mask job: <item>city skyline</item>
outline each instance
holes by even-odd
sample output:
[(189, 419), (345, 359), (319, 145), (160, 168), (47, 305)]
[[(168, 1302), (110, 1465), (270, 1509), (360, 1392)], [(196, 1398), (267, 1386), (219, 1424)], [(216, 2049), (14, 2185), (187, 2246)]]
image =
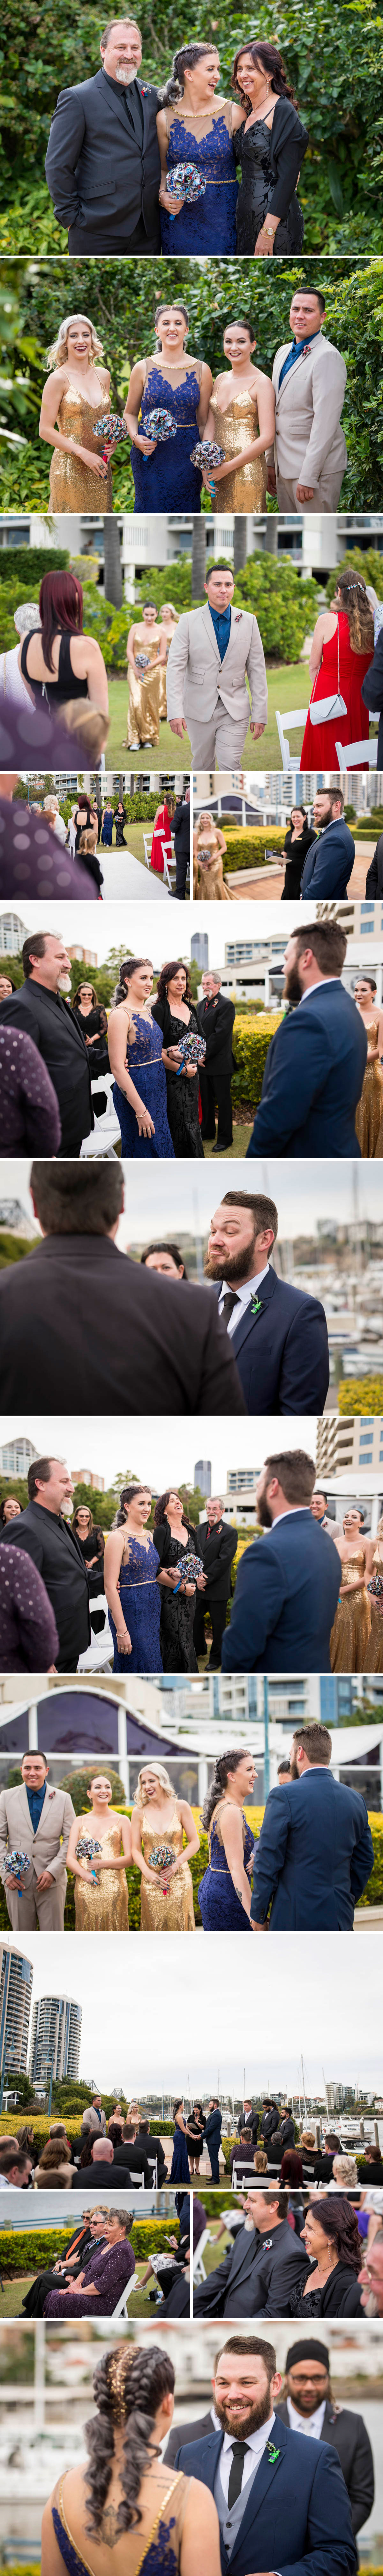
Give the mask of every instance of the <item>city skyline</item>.
[[(211, 2086), (232, 2093), (242, 2087), (244, 2066), (250, 2093), (267, 2081), (289, 2092), (303, 2054), (307, 2091), (315, 2094), (324, 2081), (341, 2083), (381, 2094), (382, 2084), (377, 1943), (369, 1943), (367, 1976), (365, 1944), (354, 1939), (351, 1977), (347, 1943), (337, 1942), (337, 1978), (330, 1973), (334, 1955), (332, 1935), (294, 1936), (292, 1965), (288, 1940), (281, 1960), (279, 1940), (262, 1943), (258, 1959), (253, 1944), (238, 1956), (238, 1943), (200, 1937), (188, 1944), (171, 1933), (159, 1960), (155, 2015), (148, 2020), (148, 1993), (145, 1945), (134, 1939), (134, 1974), (127, 1983), (126, 1935), (115, 1932), (112, 1943), (96, 1933), (88, 1943), (71, 1932), (55, 1934), (52, 1992), (74, 1996), (82, 2011), (80, 2077), (107, 2090), (122, 2084), (127, 2097), (145, 2099), (146, 2091), (180, 2092)], [(33, 1967), (33, 2005), (48, 1991), (45, 1950), (40, 1935), (28, 1934), (26, 1948)]]

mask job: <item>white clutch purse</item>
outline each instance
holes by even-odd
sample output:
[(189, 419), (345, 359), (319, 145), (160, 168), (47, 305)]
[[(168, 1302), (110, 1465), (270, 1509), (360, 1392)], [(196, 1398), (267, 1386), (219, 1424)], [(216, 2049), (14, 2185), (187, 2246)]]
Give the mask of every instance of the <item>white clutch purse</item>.
[(314, 691), (309, 706), (310, 721), (314, 727), (339, 718), (347, 714), (347, 706), (340, 692), (339, 681), (339, 622), (337, 621), (338, 663), (338, 689), (332, 696), (323, 697), (316, 701), (314, 694), (319, 673), (317, 673), (314, 685)]

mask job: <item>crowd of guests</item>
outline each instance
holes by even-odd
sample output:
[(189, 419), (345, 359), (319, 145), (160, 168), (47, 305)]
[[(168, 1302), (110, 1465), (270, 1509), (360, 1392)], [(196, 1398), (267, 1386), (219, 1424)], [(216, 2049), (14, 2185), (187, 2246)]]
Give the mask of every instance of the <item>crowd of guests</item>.
[(31, 2116), (0, 2139), (0, 2188), (114, 2190), (141, 2187), (146, 2191), (165, 2186), (188, 2191), (197, 2179), (222, 2184), (227, 2175), (248, 2192), (280, 2184), (288, 2194), (296, 2232), (301, 2235), (304, 2213), (322, 2190), (358, 2198), (361, 2233), (366, 2232), (371, 2216), (382, 2210), (383, 2164), (380, 2145), (360, 2137), (356, 2153), (321, 2117), (311, 2127), (306, 2117), (295, 2118), (291, 2100), (282, 2104), (265, 2095), (260, 2107), (251, 2097), (246, 2097), (235, 2124), (227, 2113), (225, 2130), (219, 2097), (212, 2094), (207, 2106), (196, 2098), (186, 2111), (183, 2096), (174, 2100), (172, 2139), (154, 2131), (147, 2111), (135, 2099), (129, 2103), (126, 2115), (118, 2100), (107, 2120), (100, 2093), (95, 2092), (83, 2113), (80, 2137), (70, 2134), (64, 2121), (53, 2117), (45, 2146)]
[[(165, 961), (155, 976), (149, 959), (130, 957), (122, 962), (109, 1012), (104, 1008), (90, 979), (84, 976), (71, 995), (71, 962), (61, 934), (38, 929), (24, 940), (22, 952), (23, 982), (16, 989), (10, 976), (4, 975), (0, 1004), (0, 1054), (2, 1078), (1, 1149), (5, 1157), (31, 1147), (77, 1157), (107, 1103), (101, 1076), (113, 1074), (113, 1101), (119, 1125), (123, 1155), (130, 1159), (203, 1158), (204, 1138), (215, 1141), (218, 1108), (216, 1153), (227, 1152), (233, 1141), (231, 1083), (233, 1070), (232, 1037), (236, 1008), (222, 992), (219, 972), (203, 974), (200, 999), (194, 1004), (188, 967), (178, 958)], [(185, 811), (189, 833), (189, 806), (186, 798), (176, 810), (181, 819)]]
[[(244, 38), (235, 52), (227, 99), (220, 93), (220, 51), (210, 42), (185, 44), (174, 55), (169, 77), (162, 91), (140, 78), (142, 39), (138, 26), (120, 18), (100, 33), (101, 68), (94, 77), (60, 93), (49, 138), (45, 169), (57, 221), (68, 231), (68, 251), (104, 251), (191, 256), (238, 253), (264, 257), (301, 249), (305, 220), (295, 191), (309, 139), (278, 46)], [(82, 466), (89, 469), (89, 421), (74, 406), (71, 378), (72, 402), (67, 425), (72, 437), (61, 440), (60, 480), (54, 484), (54, 507), (63, 509), (68, 488), (67, 455), (79, 459), (79, 436), (88, 440)], [(69, 507), (79, 507), (80, 476), (71, 481)], [(125, 97), (121, 123), (115, 111), (114, 84)], [(103, 410), (109, 381), (103, 369), (100, 381)], [(95, 508), (86, 483), (85, 509)], [(97, 199), (101, 188), (103, 217)], [(242, 184), (238, 192), (237, 164)]]
[[(47, 2265), (44, 2261), (44, 2235), (41, 2236), (42, 2262), (23, 2299), (20, 2286), (20, 2315), (61, 2318), (94, 2315), (113, 2315), (136, 2276), (136, 2261), (131, 2239), (135, 2216), (140, 2214), (138, 2202), (136, 2211), (96, 2201), (89, 2213), (80, 2220), (70, 2236), (63, 2254)], [(191, 2209), (189, 2196), (176, 2194), (177, 2235), (162, 2221), (164, 2243), (149, 2253), (144, 2270), (138, 2274), (134, 2284), (142, 2293), (151, 2278), (154, 2285), (152, 2295), (154, 2307), (172, 2314), (177, 2314), (177, 2300), (186, 2287), (190, 2295)], [(115, 2177), (116, 2189), (121, 2190), (122, 2178)], [(53, 2169), (49, 2168), (50, 2179), (53, 2184)]]
[[(336, 2187), (333, 2196), (319, 2193), (309, 2200), (305, 2212), (303, 2205), (290, 2203), (288, 2188), (267, 2190), (256, 2178), (242, 2203), (243, 2223), (233, 2227), (234, 2241), (205, 2281), (194, 2290), (193, 2315), (314, 2317), (363, 2315), (369, 2300), (369, 2247), (382, 2232), (381, 2213), (360, 2210), (350, 2191)], [(224, 2212), (225, 2227), (229, 2233), (231, 2212)], [(367, 2220), (366, 2236), (363, 2221)]]

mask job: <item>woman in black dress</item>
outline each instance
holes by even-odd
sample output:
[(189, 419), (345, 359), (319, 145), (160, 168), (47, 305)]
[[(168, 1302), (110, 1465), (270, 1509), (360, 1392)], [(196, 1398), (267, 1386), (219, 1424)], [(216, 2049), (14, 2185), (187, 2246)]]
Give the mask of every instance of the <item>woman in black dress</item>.
[[(79, 986), (72, 1006), (81, 1024), (85, 1041), (90, 1053), (90, 1063), (91, 1081), (97, 1081), (100, 1074), (109, 1072), (109, 1062), (107, 1040), (107, 1016), (105, 1008), (99, 1003), (96, 991), (91, 983), (85, 982)], [(99, 1116), (105, 1113), (108, 1095), (104, 1092), (94, 1094), (93, 1104), (95, 1115)]]
[(204, 2118), (202, 2106), (199, 2102), (195, 2102), (187, 2117), (186, 2124), (186, 2144), (188, 2153), (191, 2179), (194, 2171), (198, 2176), (199, 2170), (200, 2158), (203, 2146)]
[(116, 848), (126, 847), (124, 839), (124, 829), (126, 817), (123, 801), (119, 799), (118, 805), (114, 816), (116, 836)]
[(160, 1560), (159, 1582), (161, 1593), (160, 1648), (164, 1672), (198, 1672), (198, 1664), (193, 1642), (193, 1630), (196, 1602), (196, 1586), (184, 1585), (174, 1593), (173, 1586), (182, 1570), (182, 1556), (186, 1553), (196, 1553), (195, 1528), (184, 1518), (182, 1501), (177, 1491), (169, 1489), (157, 1499), (154, 1517), (153, 1538)]
[(290, 823), (286, 830), (284, 848), (287, 862), (281, 900), (300, 901), (301, 876), (308, 850), (317, 837), (313, 828), (309, 823), (306, 810), (301, 807), (296, 807), (291, 810)]
[[(91, 1602), (99, 1595), (104, 1593), (104, 1576), (103, 1563), (105, 1542), (101, 1527), (93, 1523), (92, 1515), (89, 1506), (78, 1506), (74, 1514), (70, 1525), (80, 1545), (87, 1573), (89, 1597)], [(92, 1628), (94, 1634), (98, 1634), (104, 1625), (104, 1612), (100, 1610), (93, 1613)]]
[(292, 2316), (356, 2315), (362, 2312), (358, 2276), (362, 2259), (362, 2248), (355, 2211), (347, 2198), (340, 2194), (331, 2199), (327, 2196), (317, 2199), (308, 2208), (301, 2239), (306, 2244), (307, 2272), (300, 2274), (299, 2281), (290, 2295), (288, 2313)]
[(198, 1113), (199, 1091), (198, 1067), (187, 1068), (180, 1074), (177, 1070), (180, 1044), (186, 1032), (199, 1036), (197, 1017), (193, 1004), (188, 972), (182, 962), (173, 960), (163, 965), (158, 981), (156, 998), (152, 1005), (152, 1013), (163, 1033), (163, 1059), (166, 1069), (167, 1099), (167, 1117), (175, 1155), (190, 1158), (203, 1158), (203, 1147)]
[(236, 216), (238, 253), (264, 257), (300, 250), (304, 236), (304, 220), (302, 210), (295, 192), (301, 166), (309, 140), (308, 131), (302, 125), (278, 48), (267, 42), (241, 45), (236, 53), (232, 76), (235, 104), (232, 113), (235, 158), (241, 165), (241, 184), (238, 194)]

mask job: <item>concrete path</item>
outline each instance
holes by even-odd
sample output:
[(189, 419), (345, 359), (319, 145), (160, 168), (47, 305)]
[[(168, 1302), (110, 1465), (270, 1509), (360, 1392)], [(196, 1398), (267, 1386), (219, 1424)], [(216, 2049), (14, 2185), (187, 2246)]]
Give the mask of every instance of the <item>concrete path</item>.
[(100, 846), (99, 857), (104, 879), (103, 890), (103, 901), (117, 899), (145, 901), (158, 901), (163, 904), (171, 903), (172, 898), (159, 875), (144, 865), (125, 847), (119, 850), (115, 848), (109, 850)]

